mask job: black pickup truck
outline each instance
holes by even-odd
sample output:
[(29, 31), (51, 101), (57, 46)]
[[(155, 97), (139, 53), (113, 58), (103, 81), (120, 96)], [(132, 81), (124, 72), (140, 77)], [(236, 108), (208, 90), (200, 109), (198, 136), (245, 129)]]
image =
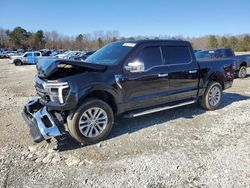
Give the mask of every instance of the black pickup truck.
[(201, 63), (197, 62), (190, 43), (185, 41), (157, 40), (141, 40), (139, 41), (131, 41), (111, 43), (100, 49), (95, 53), (87, 58), (84, 62), (59, 59), (45, 59), (40, 61), (37, 65), (37, 75), (35, 79), (35, 87), (39, 98), (31, 101), (25, 106), (22, 114), (30, 129), (30, 132), (35, 142), (40, 142), (43, 140), (48, 140), (53, 137), (58, 138), (63, 135), (69, 133), (73, 138), (82, 143), (89, 144), (95, 143), (100, 141), (107, 137), (111, 130), (116, 116), (121, 115), (130, 118), (199, 102), (204, 109), (213, 110), (217, 109), (222, 100), (223, 90), (231, 87), (234, 79), (233, 72), (233, 60), (204, 61)]
[(197, 59), (201, 61), (205, 59), (205, 60), (209, 59), (230, 58), (234, 60), (234, 69), (237, 77), (240, 78), (245, 78), (247, 75), (247, 67), (250, 67), (250, 55), (235, 55), (234, 51), (230, 48), (216, 48), (218, 49), (205, 50), (196, 52), (195, 55)]

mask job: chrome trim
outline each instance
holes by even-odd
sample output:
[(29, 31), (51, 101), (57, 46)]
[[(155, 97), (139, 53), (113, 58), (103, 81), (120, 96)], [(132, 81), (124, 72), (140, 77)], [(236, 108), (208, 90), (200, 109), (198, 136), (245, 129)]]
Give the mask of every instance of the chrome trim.
[(179, 107), (187, 105), (196, 103), (196, 100), (192, 100), (194, 101), (190, 101), (186, 102), (171, 106), (160, 107), (153, 109), (148, 110), (138, 113), (132, 114), (131, 117), (136, 117), (144, 115), (153, 113), (166, 110)]
[(168, 76), (167, 72), (166, 74), (162, 73), (157, 75), (159, 76), (157, 77), (168, 77)]
[(38, 95), (40, 96), (44, 96), (46, 94), (49, 96), (51, 101), (53, 101), (52, 96), (53, 98), (51, 90), (52, 88), (57, 89), (58, 89), (58, 95), (59, 101), (62, 105), (64, 102), (62, 93), (63, 89), (68, 88), (69, 88), (69, 86), (68, 82), (54, 82), (56, 81), (51, 82), (47, 82), (37, 77), (36, 78), (36, 85), (38, 84), (39, 85), (43, 87), (41, 88), (36, 86), (36, 89)]
[[(36, 121), (38, 127), (41, 133), (44, 138), (45, 139), (49, 139), (53, 137), (60, 136), (61, 134), (61, 133), (58, 128), (58, 127), (54, 121), (53, 120), (49, 112), (47, 111), (46, 107), (44, 107), (42, 108), (34, 114), (34, 118)], [(42, 119), (44, 116), (48, 116), (47, 117), (51, 123), (52, 126), (50, 127), (45, 127), (47, 126), (43, 123)]]
[(190, 70), (189, 73), (192, 74), (197, 73), (197, 70)]
[(122, 88), (120, 81), (120, 80), (122, 76), (120, 75), (115, 75), (115, 79), (116, 83), (119, 87), (121, 90)]

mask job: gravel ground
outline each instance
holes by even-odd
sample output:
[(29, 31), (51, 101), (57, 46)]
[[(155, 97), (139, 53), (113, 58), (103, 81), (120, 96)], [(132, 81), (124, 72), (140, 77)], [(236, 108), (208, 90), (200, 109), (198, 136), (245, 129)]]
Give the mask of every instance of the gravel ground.
[(120, 118), (116, 120), (116, 124), (109, 138), (101, 143), (89, 146), (82, 146), (67, 138), (58, 145), (54, 140), (49, 145), (45, 142), (35, 145), (28, 134), (28, 130), (20, 114), (24, 104), (35, 95), (34, 84), (35, 66), (28, 66), (16, 67), (5, 60), (0, 60), (0, 113), (0, 187), (110, 187), (216, 187), (250, 187), (250, 77), (243, 79), (236, 79), (232, 88), (225, 91), (221, 108), (215, 111), (205, 111), (197, 105), (192, 105), (149, 115), (133, 119), (126, 119)]

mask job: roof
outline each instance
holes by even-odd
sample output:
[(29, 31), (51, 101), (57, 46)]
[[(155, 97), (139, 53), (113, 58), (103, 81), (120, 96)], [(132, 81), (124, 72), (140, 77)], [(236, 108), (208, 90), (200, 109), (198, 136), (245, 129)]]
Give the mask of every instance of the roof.
[(230, 48), (215, 48), (211, 49), (205, 49), (198, 52), (210, 51), (223, 50), (228, 49), (233, 50)]
[(118, 41), (116, 42), (131, 43), (141, 44), (144, 43), (162, 43), (177, 44), (191, 44), (187, 41), (181, 40), (156, 40), (150, 39), (147, 39), (143, 40), (132, 40)]

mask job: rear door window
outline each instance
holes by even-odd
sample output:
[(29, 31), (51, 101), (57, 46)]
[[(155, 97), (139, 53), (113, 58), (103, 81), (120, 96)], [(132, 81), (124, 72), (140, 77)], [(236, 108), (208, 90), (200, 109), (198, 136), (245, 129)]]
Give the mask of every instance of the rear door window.
[(185, 64), (189, 63), (192, 59), (188, 46), (163, 46), (162, 48), (164, 59), (164, 63), (170, 65)]
[(223, 52), (223, 50), (216, 50), (214, 56), (214, 58), (223, 58), (224, 57)]
[(230, 49), (226, 49), (224, 50), (225, 56), (226, 57), (233, 57), (234, 55), (233, 51)]

